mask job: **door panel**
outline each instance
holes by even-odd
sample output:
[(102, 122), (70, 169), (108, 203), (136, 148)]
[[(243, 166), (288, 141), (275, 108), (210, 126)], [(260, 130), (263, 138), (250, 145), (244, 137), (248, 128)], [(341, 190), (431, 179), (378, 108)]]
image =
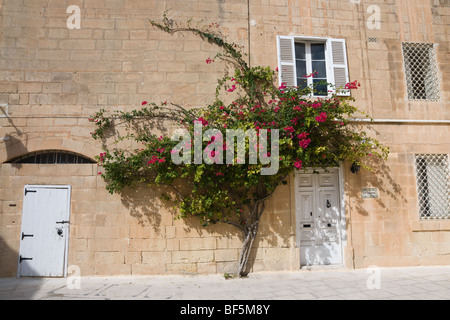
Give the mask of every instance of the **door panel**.
[(298, 236), (298, 244), (300, 248), (301, 261), (301, 265), (319, 265), (342, 264), (342, 250), (340, 214), (340, 201), (338, 182), (338, 170), (331, 170), (328, 172), (321, 172), (314, 174), (297, 174), (296, 181), (296, 215), (299, 222), (297, 230)]
[(314, 196), (313, 192), (304, 192), (299, 195), (300, 200), (299, 207), (300, 205), (301, 219), (300, 223), (308, 222), (312, 222), (313, 220), (312, 213), (313, 215), (314, 209), (313, 207), (314, 203)]
[(67, 247), (68, 242), (69, 226), (68, 222), (69, 218), (70, 188), (66, 187), (25, 186), (22, 221), (22, 228), (19, 259), (19, 276), (44, 276), (53, 277), (64, 276), (65, 270)]

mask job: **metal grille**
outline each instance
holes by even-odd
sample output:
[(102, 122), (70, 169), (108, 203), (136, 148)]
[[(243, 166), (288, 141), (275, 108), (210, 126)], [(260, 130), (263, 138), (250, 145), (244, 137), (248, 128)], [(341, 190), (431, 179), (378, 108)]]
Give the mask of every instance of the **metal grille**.
[(47, 151), (41, 151), (29, 153), (24, 156), (19, 157), (11, 160), (9, 163), (26, 164), (92, 164), (96, 162), (82, 155), (70, 152), (58, 150), (49, 150)]
[(420, 214), (420, 218), (423, 220), (450, 219), (450, 194), (449, 159), (448, 155), (444, 154), (419, 154), (415, 156), (415, 159), (417, 186)]
[(437, 64), (435, 49), (434, 44), (422, 43), (415, 43), (403, 42), (403, 52), (407, 85), (408, 97), (409, 100), (416, 100), (439, 101), (440, 97)]

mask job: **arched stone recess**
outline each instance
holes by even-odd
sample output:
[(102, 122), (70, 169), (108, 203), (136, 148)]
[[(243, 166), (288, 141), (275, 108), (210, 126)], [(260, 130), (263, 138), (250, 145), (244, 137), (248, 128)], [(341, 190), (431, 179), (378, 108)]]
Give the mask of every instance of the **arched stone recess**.
[(11, 160), (29, 153), (45, 150), (58, 150), (71, 152), (79, 154), (91, 159), (93, 159), (101, 152), (100, 148), (88, 143), (68, 138), (42, 137), (30, 139), (26, 139), (22, 140), (11, 136), (4, 143), (0, 145), (0, 163), (5, 163)]

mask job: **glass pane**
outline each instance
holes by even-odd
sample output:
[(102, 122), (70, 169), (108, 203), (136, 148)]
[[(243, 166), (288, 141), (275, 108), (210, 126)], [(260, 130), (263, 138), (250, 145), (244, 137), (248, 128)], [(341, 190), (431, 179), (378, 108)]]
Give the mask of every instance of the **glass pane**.
[(311, 44), (311, 50), (312, 60), (325, 60), (325, 44)]
[(312, 68), (313, 72), (317, 72), (318, 73), (314, 75), (314, 77), (319, 78), (327, 78), (326, 67), (326, 65), (325, 61), (312, 61)]
[(67, 159), (67, 163), (75, 163), (76, 157), (75, 159), (75, 155), (71, 154), (69, 154)]
[(295, 43), (295, 55), (296, 59), (306, 60), (306, 54), (305, 43)]
[(306, 68), (306, 61), (296, 60), (297, 76), (298, 77), (300, 78), (306, 76), (307, 73)]
[(315, 79), (313, 80), (314, 90), (314, 95), (317, 96), (326, 96), (328, 95), (328, 91), (326, 79)]
[(298, 78), (297, 79), (297, 87), (300, 89), (304, 89), (308, 86), (307, 81), (307, 79), (305, 78), (300, 78), (302, 77)]

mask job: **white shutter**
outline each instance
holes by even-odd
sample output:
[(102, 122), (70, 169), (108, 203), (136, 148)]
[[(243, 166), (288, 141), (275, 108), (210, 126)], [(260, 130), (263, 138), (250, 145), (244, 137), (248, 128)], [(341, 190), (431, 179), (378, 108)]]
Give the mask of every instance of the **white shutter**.
[(327, 43), (328, 51), (328, 57), (330, 62), (331, 70), (329, 81), (334, 84), (337, 91), (337, 95), (342, 96), (350, 96), (350, 90), (344, 90), (346, 84), (349, 83), (349, 74), (347, 58), (346, 50), (346, 46), (345, 39), (328, 39)]
[(277, 36), (278, 58), (279, 80), (279, 84), (285, 83), (287, 87), (296, 87), (296, 74), (295, 55), (295, 51), (294, 38), (286, 36)]

